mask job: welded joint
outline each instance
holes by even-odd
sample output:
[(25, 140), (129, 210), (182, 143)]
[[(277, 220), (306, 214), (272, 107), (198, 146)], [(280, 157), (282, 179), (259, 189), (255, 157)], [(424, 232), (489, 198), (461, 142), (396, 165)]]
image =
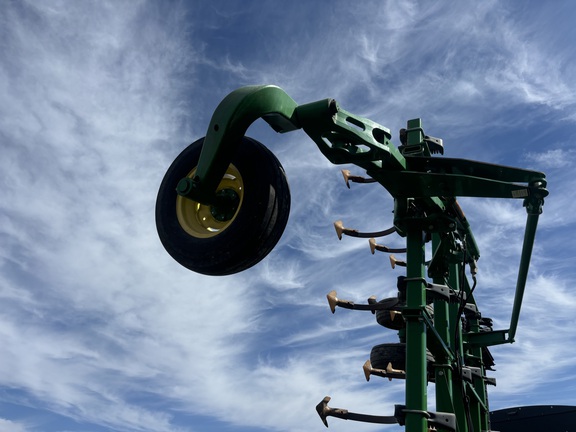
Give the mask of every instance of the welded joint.
[(395, 411), (394, 415), (398, 420), (399, 426), (404, 426), (406, 414), (417, 414), (426, 418), (429, 425), (433, 425), (445, 429), (452, 431), (456, 431), (456, 418), (455, 414), (451, 413), (406, 409), (406, 406), (402, 405), (395, 405)]
[(523, 204), (526, 210), (529, 215), (538, 215), (542, 213), (542, 208), (544, 203), (544, 199), (549, 193), (546, 187), (547, 183), (545, 179), (541, 178), (541, 179), (536, 180), (529, 183), (527, 191), (528, 191), (528, 195), (525, 199)]
[(475, 319), (479, 319), (481, 318), (481, 314), (478, 309), (476, 305), (472, 303), (466, 303), (465, 307), (464, 308), (464, 314), (466, 318), (466, 319), (470, 320)]
[(483, 380), (487, 384), (491, 385), (496, 386), (496, 379), (492, 377), (487, 376), (482, 373), (482, 369), (479, 367), (474, 367), (470, 366), (462, 369), (467, 369), (469, 370), (472, 377), (475, 378)]
[(455, 291), (446, 285), (430, 283), (423, 277), (409, 278), (404, 277), (400, 280), (399, 278), (398, 289), (401, 294), (401, 298), (405, 298), (407, 287), (407, 283), (413, 281), (418, 281), (423, 283), (426, 291), (427, 302), (430, 302), (436, 299), (444, 300), (453, 303), (458, 303), (462, 301), (466, 301), (467, 297), (465, 292)]

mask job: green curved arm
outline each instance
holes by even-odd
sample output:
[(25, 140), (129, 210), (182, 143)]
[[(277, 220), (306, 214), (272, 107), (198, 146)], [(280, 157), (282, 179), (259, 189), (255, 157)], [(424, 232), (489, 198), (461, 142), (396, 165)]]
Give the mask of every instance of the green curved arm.
[(271, 85), (248, 86), (237, 89), (224, 98), (217, 107), (211, 119), (205, 139), (194, 179), (183, 179), (178, 185), (177, 190), (178, 194), (203, 203), (210, 203), (213, 198), (216, 189), (230, 163), (230, 159), (249, 126), (259, 118), (264, 118), (276, 132), (287, 132), (301, 128), (295, 114), (297, 103), (285, 92), (281, 88)]

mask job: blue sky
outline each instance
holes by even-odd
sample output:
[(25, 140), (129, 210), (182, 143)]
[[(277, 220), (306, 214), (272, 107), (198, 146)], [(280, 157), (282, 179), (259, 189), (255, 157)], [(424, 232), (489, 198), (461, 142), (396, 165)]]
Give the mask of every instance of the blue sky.
[[(371, 314), (344, 310), (331, 314), (324, 296), (334, 288), (340, 296), (360, 303), (373, 294), (383, 298), (393, 295), (399, 270), (391, 270), (385, 253), (372, 256), (364, 239), (337, 239), (331, 223), (342, 218), (344, 225), (367, 231), (391, 227), (392, 198), (378, 185), (344, 185), (339, 167), (330, 164), (301, 130), (278, 136), (260, 120), (247, 133), (266, 144), (277, 156), (286, 170), (293, 196), (289, 224), (278, 246), (263, 262), (241, 274), (219, 278), (198, 275), (181, 268), (162, 248), (153, 223), (157, 188), (172, 159), (189, 143), (204, 135), (212, 112), (226, 93), (247, 84), (278, 84), (300, 104), (332, 97), (346, 110), (369, 118), (397, 132), (408, 119), (422, 117), (426, 133), (444, 139), (445, 155), (546, 171), (550, 193), (543, 209), (516, 344), (493, 348), (498, 386), (490, 388), (491, 409), (533, 404), (576, 404), (575, 348), (576, 342), (575, 245), (570, 241), (575, 229), (576, 50), (576, 4), (570, 1), (408, 1), (318, 2), (228, 1), (1, 1), (0, 22), (0, 430), (8, 432), (199, 431), (306, 431), (325, 430), (313, 407), (326, 395), (332, 396), (331, 405), (371, 414), (392, 415), (394, 404), (403, 403), (403, 381), (365, 380), (361, 368), (374, 344), (397, 341), (395, 333), (378, 326)], [(526, 213), (519, 201), (461, 199), (481, 250), (476, 295), (483, 315), (494, 318), (495, 328), (507, 328)], [(383, 428), (332, 419), (331, 431), (371, 431)], [(435, 389), (428, 388), (431, 408)], [(401, 246), (400, 237), (387, 244)]]

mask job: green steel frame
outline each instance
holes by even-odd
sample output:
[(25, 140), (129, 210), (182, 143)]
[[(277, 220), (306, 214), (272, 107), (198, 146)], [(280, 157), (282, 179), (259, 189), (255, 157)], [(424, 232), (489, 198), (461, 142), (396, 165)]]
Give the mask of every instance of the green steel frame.
[[(332, 98), (298, 106), (279, 86), (245, 86), (229, 94), (217, 107), (210, 122), (195, 177), (182, 179), (176, 188), (179, 195), (210, 205), (215, 199), (215, 189), (230, 162), (231, 155), (252, 122), (261, 117), (276, 131), (280, 133), (303, 129), (317, 145), (321, 152), (334, 164), (354, 164), (364, 169), (369, 177), (384, 186), (394, 199), (394, 225), (398, 233), (406, 239), (406, 301), (403, 313), (407, 328), (399, 334), (406, 343), (406, 406), (397, 406), (393, 420), (405, 425), (408, 432), (426, 432), (432, 424), (437, 429), (464, 432), (490, 431), (486, 384), (494, 381), (486, 376), (485, 352), (488, 346), (514, 342), (539, 215), (547, 195), (545, 175), (540, 172), (473, 161), (432, 156), (443, 151), (441, 140), (425, 136), (420, 119), (408, 120), (406, 129), (401, 131), (401, 146), (395, 147), (391, 142), (390, 129), (341, 109)], [(476, 283), (476, 263), (480, 256), (471, 228), (456, 200), (457, 196), (522, 199), (528, 215), (509, 329), (481, 332), (479, 312), (473, 294)], [(327, 397), (317, 409), (326, 424), (326, 416), (390, 424), (390, 417), (367, 416), (327, 407)], [(437, 413), (428, 412), (426, 352), (428, 348), (435, 357), (434, 371)], [(425, 307), (431, 290), (441, 293), (434, 298), (434, 318), (430, 317)], [(425, 242), (432, 240), (432, 259), (427, 263), (425, 259)], [(468, 266), (474, 282), (471, 287), (465, 271)], [(468, 325), (463, 329), (461, 317), (465, 313)]]

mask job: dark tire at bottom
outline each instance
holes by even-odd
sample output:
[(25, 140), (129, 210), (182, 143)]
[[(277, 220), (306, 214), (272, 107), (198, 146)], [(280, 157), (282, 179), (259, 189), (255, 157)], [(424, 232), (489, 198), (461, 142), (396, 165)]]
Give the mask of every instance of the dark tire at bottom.
[[(371, 368), (385, 370), (390, 363), (393, 369), (405, 371), (406, 369), (406, 343), (387, 343), (374, 346), (371, 351), (370, 358)], [(426, 350), (427, 364), (428, 371), (430, 370), (435, 360), (429, 350)]]

